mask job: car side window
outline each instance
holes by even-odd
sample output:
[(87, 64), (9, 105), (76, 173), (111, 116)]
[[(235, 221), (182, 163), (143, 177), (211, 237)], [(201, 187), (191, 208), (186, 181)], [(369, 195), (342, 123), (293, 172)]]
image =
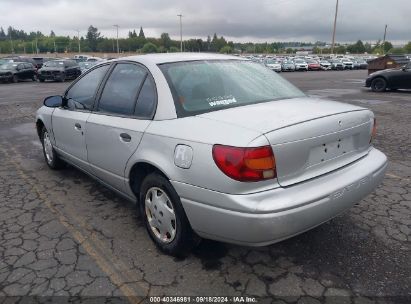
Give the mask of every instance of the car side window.
[(147, 76), (141, 89), (134, 112), (135, 116), (142, 118), (151, 119), (153, 115), (155, 109), (156, 101), (156, 94), (154, 82), (150, 76)]
[(116, 65), (106, 83), (99, 102), (97, 111), (123, 115), (133, 115), (135, 107), (138, 92), (147, 74), (145, 69), (137, 65), (129, 63), (121, 63)]
[(99, 86), (103, 78), (111, 65), (107, 64), (96, 68), (92, 70), (86, 74), (69, 89), (65, 96), (68, 100), (68, 106), (70, 109), (74, 109), (91, 110), (93, 106), (94, 101), (94, 97)]

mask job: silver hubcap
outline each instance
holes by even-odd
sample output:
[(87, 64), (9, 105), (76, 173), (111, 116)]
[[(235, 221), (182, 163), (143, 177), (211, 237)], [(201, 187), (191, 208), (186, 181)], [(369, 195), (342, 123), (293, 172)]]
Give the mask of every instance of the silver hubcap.
[(45, 132), (44, 135), (43, 143), (45, 155), (48, 163), (51, 163), (53, 160), (53, 150), (49, 135), (48, 136), (48, 132)]
[(165, 192), (161, 189), (156, 187), (151, 187), (147, 192), (145, 199), (145, 211), (149, 225), (156, 238), (165, 243), (169, 243), (173, 241), (175, 237), (176, 233), (176, 218), (173, 206), (170, 199)]

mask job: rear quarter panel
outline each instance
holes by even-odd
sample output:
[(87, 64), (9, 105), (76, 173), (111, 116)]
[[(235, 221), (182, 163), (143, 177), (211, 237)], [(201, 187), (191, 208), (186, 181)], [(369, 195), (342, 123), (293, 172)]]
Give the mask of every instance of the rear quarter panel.
[[(212, 156), (212, 148), (214, 144), (220, 144), (243, 147), (269, 145), (268, 141), (261, 133), (228, 124), (197, 117), (187, 117), (185, 118), (163, 121), (153, 121), (147, 129), (136, 152), (130, 159), (126, 168), (126, 176), (129, 176), (132, 166), (140, 162), (145, 162), (153, 165), (163, 172), (170, 180), (188, 184), (224, 193), (237, 194), (251, 193), (279, 187), (275, 180), (268, 180), (263, 182), (253, 183), (238, 182), (226, 176), (216, 165)], [(177, 167), (174, 162), (175, 147), (180, 144), (190, 146), (193, 151), (193, 157), (191, 165), (188, 169)]]

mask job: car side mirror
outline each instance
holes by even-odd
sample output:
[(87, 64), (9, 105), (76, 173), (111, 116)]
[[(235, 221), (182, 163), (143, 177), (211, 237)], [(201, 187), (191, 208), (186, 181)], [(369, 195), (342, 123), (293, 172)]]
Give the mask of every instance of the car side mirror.
[(44, 100), (43, 104), (47, 107), (54, 108), (63, 106), (64, 100), (65, 99), (61, 96), (57, 95), (55, 96), (50, 96), (44, 99)]

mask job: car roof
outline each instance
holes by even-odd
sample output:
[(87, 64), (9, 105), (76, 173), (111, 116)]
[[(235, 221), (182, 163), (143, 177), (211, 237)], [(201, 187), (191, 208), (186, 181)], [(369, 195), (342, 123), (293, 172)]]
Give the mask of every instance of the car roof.
[(218, 54), (210, 53), (168, 53), (166, 54), (149, 54), (133, 56), (125, 57), (120, 58), (112, 61), (123, 60), (129, 60), (138, 62), (144, 64), (159, 64), (177, 62), (205, 60), (246, 60), (248, 59), (241, 58), (234, 56)]

